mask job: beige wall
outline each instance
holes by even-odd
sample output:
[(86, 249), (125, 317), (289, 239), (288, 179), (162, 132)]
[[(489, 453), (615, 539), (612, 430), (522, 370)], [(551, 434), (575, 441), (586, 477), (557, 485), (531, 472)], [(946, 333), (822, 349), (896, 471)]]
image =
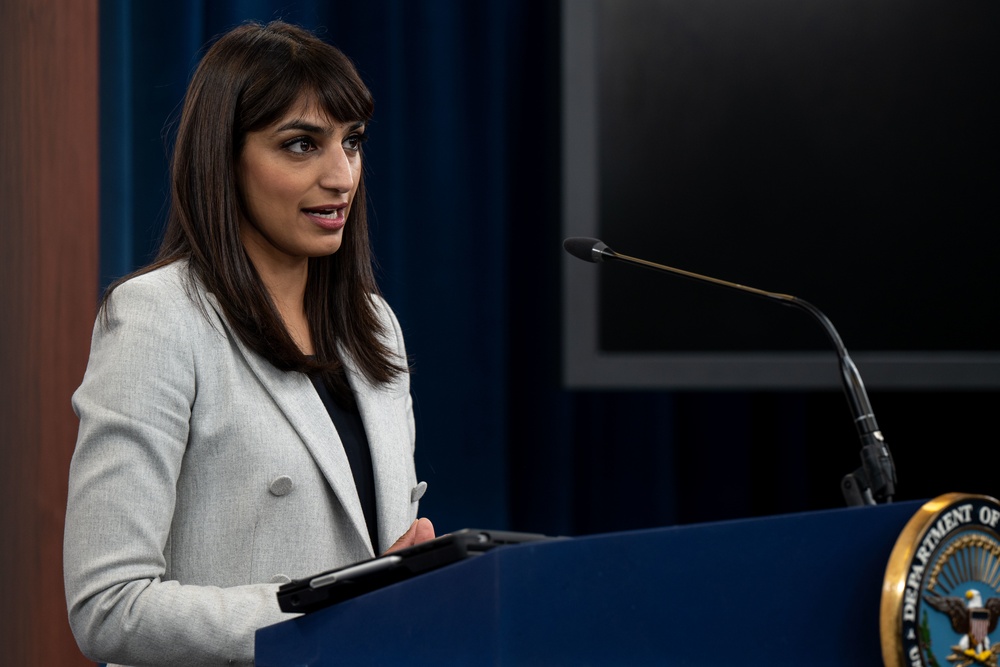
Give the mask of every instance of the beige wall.
[(0, 530), (0, 663), (23, 665), (92, 665), (79, 652), (68, 628), (61, 573), (61, 544), (66, 495), (67, 468), (77, 430), (69, 399), (84, 371), (97, 299), (98, 251), (98, 0), (0, 0)]

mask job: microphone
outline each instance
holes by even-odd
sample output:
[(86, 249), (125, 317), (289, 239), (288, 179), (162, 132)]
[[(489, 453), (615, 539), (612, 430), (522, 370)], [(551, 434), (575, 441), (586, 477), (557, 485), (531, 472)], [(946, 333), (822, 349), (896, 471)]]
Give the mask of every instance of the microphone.
[(895, 492), (896, 476), (892, 457), (872, 411), (860, 374), (832, 323), (819, 309), (806, 301), (791, 295), (766, 291), (659, 264), (617, 253), (600, 240), (592, 238), (572, 237), (564, 240), (563, 247), (570, 254), (587, 262), (600, 263), (608, 260), (635, 265), (753, 294), (779, 303), (806, 311), (822, 325), (839, 358), (842, 383), (861, 441), (861, 467), (841, 479), (841, 490), (848, 505), (872, 505), (891, 502)]

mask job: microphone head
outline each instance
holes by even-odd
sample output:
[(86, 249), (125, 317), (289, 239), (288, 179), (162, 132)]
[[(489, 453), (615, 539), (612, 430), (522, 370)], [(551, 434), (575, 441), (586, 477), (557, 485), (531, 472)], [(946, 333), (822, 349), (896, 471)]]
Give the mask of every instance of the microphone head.
[(579, 259), (590, 262), (595, 263), (603, 261), (605, 249), (610, 253), (611, 252), (607, 245), (595, 238), (579, 237), (572, 237), (564, 240), (563, 247), (570, 254)]

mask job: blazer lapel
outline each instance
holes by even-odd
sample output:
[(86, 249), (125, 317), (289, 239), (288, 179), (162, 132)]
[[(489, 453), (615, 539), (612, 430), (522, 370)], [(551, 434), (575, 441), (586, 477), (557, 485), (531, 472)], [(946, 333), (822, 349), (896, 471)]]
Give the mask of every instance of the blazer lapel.
[(354, 365), (351, 359), (345, 357), (348, 378), (354, 392), (370, 448), (375, 486), (380, 548), (386, 549), (407, 530), (410, 522), (409, 509), (411, 505), (410, 497), (415, 483), (415, 473), (412, 467), (412, 438), (408, 387), (392, 384), (387, 387), (373, 387)]
[(300, 437), (346, 512), (354, 528), (373, 556), (375, 555), (366, 525), (351, 467), (339, 435), (333, 426), (329, 416), (310, 379), (302, 373), (281, 371), (244, 345), (237, 334), (230, 327), (221, 308), (212, 294), (206, 294), (207, 298), (225, 326), (230, 339), (255, 375)]

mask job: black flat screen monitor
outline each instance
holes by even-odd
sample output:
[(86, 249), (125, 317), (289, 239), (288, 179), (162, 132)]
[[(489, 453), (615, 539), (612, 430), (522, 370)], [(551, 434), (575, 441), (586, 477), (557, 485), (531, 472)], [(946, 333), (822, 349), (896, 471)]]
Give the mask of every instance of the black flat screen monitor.
[[(794, 295), (818, 307), (835, 326), (869, 387), (892, 389), (994, 389), (1000, 387), (1000, 260), (1000, 3), (983, 0), (566, 0), (563, 4), (563, 235), (596, 237), (620, 253), (768, 291)], [(570, 387), (789, 389), (839, 387), (837, 359), (822, 327), (805, 312), (735, 291), (620, 264), (587, 264), (564, 254), (564, 379)]]

